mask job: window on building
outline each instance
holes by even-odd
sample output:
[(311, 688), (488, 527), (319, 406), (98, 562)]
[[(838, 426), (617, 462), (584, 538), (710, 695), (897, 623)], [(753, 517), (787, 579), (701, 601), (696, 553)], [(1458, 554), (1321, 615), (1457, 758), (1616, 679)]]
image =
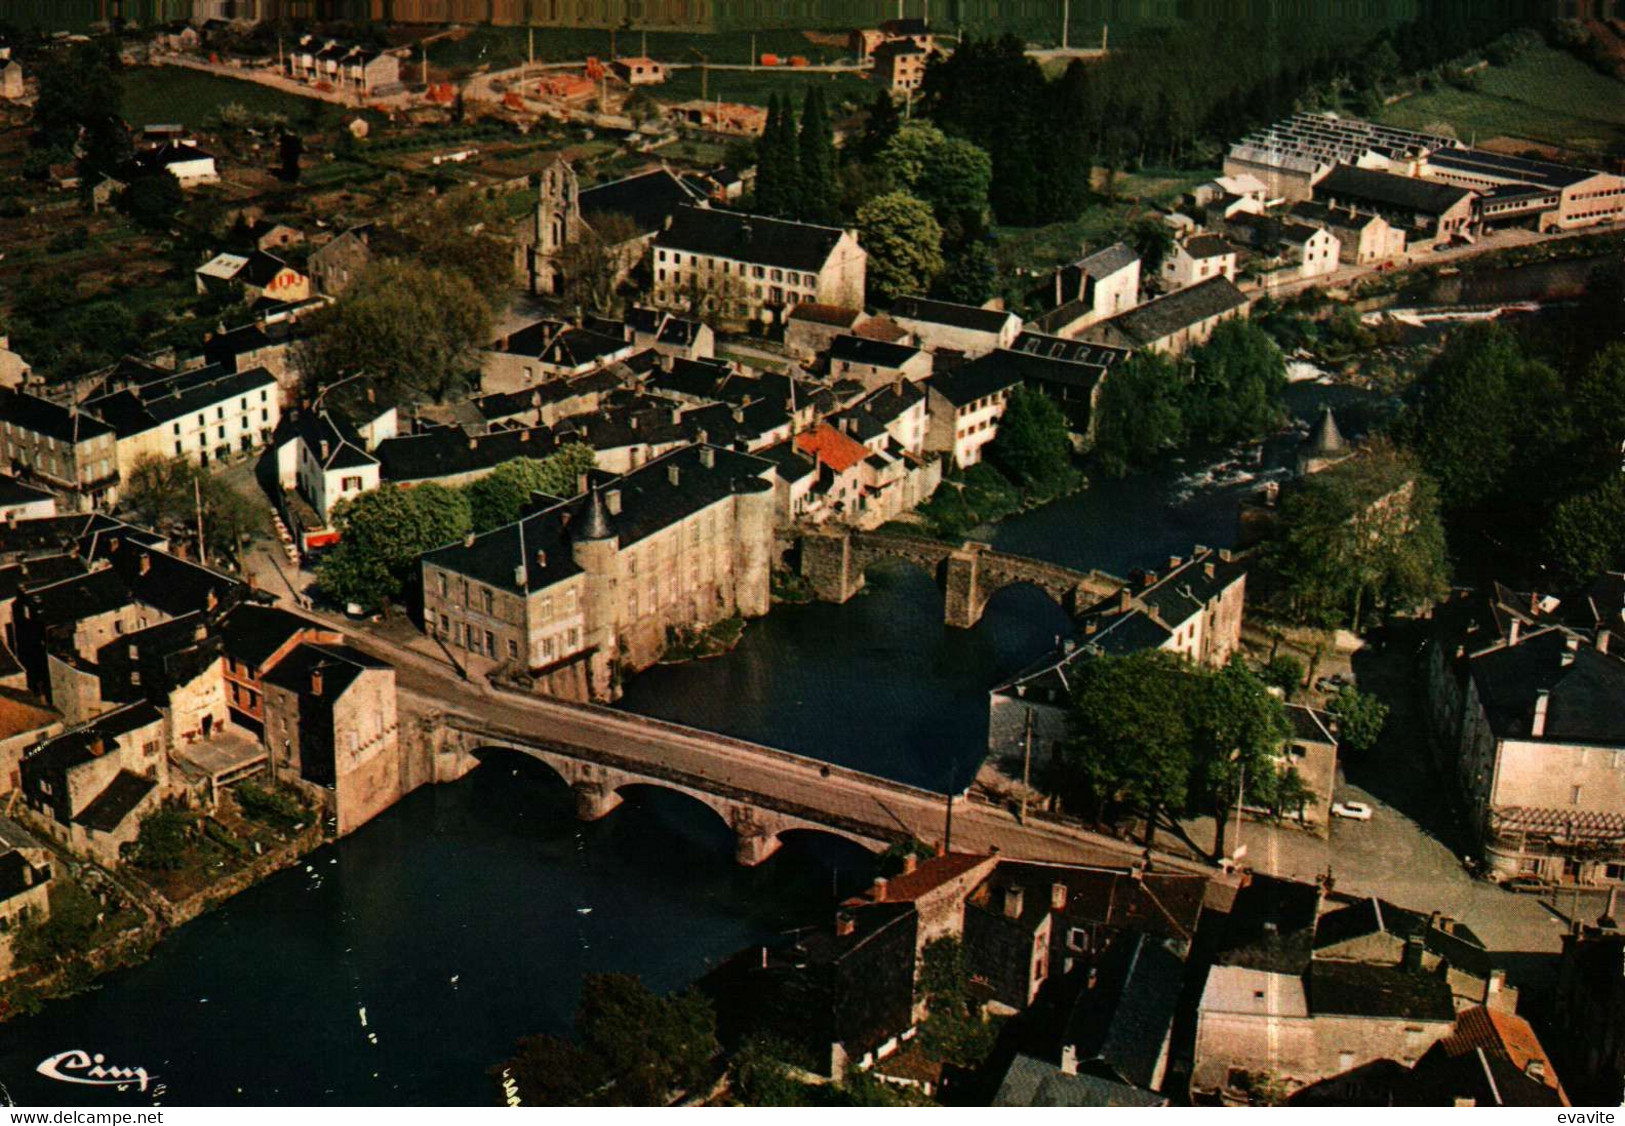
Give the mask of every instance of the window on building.
[(1569, 804), (1572, 806), (1579, 805), (1583, 788), (1579, 785), (1573, 785), (1570, 790)]
[(485, 613), (490, 614), (494, 612), (494, 596), (493, 591), (487, 588), (481, 591), (483, 607)]
[(513, 660), (517, 660), (519, 656), (518, 643), (514, 640), (510, 639), (507, 643), (508, 655), (509, 659)]
[(487, 629), (484, 633), (484, 650), (487, 655), (495, 658), (497, 654), (496, 640), (493, 632)]

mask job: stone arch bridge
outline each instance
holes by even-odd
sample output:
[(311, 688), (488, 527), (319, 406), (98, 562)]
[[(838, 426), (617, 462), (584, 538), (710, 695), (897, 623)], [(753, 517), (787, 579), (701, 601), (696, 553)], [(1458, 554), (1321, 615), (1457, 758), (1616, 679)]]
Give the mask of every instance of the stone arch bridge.
[[(947, 795), (744, 740), (603, 707), (539, 697), (490, 698), (478, 717), (449, 709), (426, 719), (425, 733), (438, 752), (471, 767), (484, 750), (520, 752), (547, 765), (574, 790), (577, 816), (590, 821), (612, 813), (630, 786), (651, 786), (679, 792), (713, 809), (736, 834), (736, 859), (745, 866), (756, 866), (777, 852), (787, 832), (812, 831), (838, 836), (875, 851), (911, 838), (930, 843), (942, 842), (946, 834)], [(961, 799), (953, 806), (951, 846), (957, 851), (985, 853), (995, 849), (1013, 859), (1123, 866), (1143, 857), (1139, 846), (1065, 822), (1033, 819), (1023, 824), (1007, 808)], [(1158, 857), (1158, 863), (1180, 869), (1203, 870), (1180, 857)]]
[(896, 559), (916, 564), (934, 575), (944, 592), (944, 619), (948, 625), (967, 629), (977, 624), (992, 596), (1005, 587), (1025, 582), (1043, 590), (1072, 615), (1119, 592), (1127, 581), (1097, 570), (1084, 572), (1021, 556), (994, 551), (989, 545), (972, 541), (956, 545), (928, 539), (845, 529), (821, 529), (804, 534), (801, 545), (801, 572), (817, 599), (844, 603), (863, 587), (865, 568), (879, 559)]

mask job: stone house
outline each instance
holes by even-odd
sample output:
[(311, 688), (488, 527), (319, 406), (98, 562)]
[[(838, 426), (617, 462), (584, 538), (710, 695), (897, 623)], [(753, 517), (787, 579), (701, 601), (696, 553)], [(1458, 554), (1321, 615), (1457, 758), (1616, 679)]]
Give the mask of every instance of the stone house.
[(1006, 364), (974, 362), (932, 377), (926, 384), (928, 425), (924, 447), (928, 452), (946, 455), (955, 468), (964, 469), (981, 462), (986, 447), (997, 435), (998, 422), (1014, 390), (1021, 385), (1020, 378)]
[(12, 59), (0, 65), (0, 100), (17, 101), (25, 95), (24, 73), (20, 64)]
[(0, 837), (0, 982), (9, 976), (14, 968), (13, 945), (18, 929), (26, 922), (43, 923), (50, 916), (50, 884), (53, 878), (53, 868), (49, 851), (31, 842), (14, 844)]
[(1065, 417), (1074, 450), (1082, 453), (1094, 445), (1099, 401), (1110, 371), (1129, 354), (1127, 349), (1054, 336), (1032, 331), (1023, 331), (1008, 350), (1000, 350), (971, 364), (1001, 366), (1019, 378), (1024, 387), (1041, 392), (1058, 406)]
[(117, 437), (116, 453), (119, 475), (128, 480), (141, 460), (183, 458), (207, 465), (257, 450), (270, 442), (281, 419), (281, 389), (273, 375), (261, 367), (232, 372), (211, 365), (190, 371), (157, 373), (147, 382), (112, 386), (86, 401), (83, 408), (111, 426)]
[(0, 475), (0, 522), (14, 524), (19, 521), (55, 518), (58, 514), (57, 497), (52, 493), (26, 485), (16, 477)]
[(631, 86), (659, 84), (665, 82), (667, 76), (665, 67), (658, 61), (645, 57), (624, 57), (615, 59), (611, 65), (614, 72), (622, 81)]
[(229, 716), (233, 723), (263, 737), (265, 718), (263, 678), (288, 654), (303, 644), (338, 645), (344, 643), (343, 635), (329, 627), (274, 606), (248, 602), (231, 609), (219, 622), (224, 658), (224, 685)]
[(1465, 188), (1435, 181), (1343, 164), (1335, 167), (1314, 186), (1313, 201), (1380, 215), (1393, 227), (1403, 232), (1409, 246), (1424, 248), (1449, 241), (1470, 229), (1474, 215), (1474, 192)]
[(264, 741), (282, 776), (296, 779), (334, 821), (337, 834), (345, 835), (391, 805), (413, 787), (400, 752), (395, 668), (347, 645), (306, 641), (296, 645), (264, 673)]
[(853, 231), (700, 207), (679, 206), (668, 225), (654, 237), (654, 303), (657, 307), (716, 317), (731, 323), (781, 324), (789, 309), (806, 302), (852, 307), (863, 304), (867, 257)]
[(526, 672), (553, 694), (582, 699), (615, 699), (623, 671), (644, 669), (660, 658), (672, 629), (706, 627), (731, 616), (753, 617), (766, 613), (774, 521), (773, 463), (756, 456), (695, 444), (669, 453), (619, 477), (597, 478), (588, 492), (567, 501), (549, 502), (513, 524), (425, 554), (421, 560), (425, 628), (443, 642), (480, 660)]
[(9, 390), (20, 388), (29, 383), (32, 368), (21, 354), (11, 349), (9, 337), (0, 332), (0, 389)]
[[(376, 488), (381, 482), (381, 465), (368, 447), (378, 445), (362, 435), (341, 412), (323, 410), (303, 412), (295, 422), (296, 439), (289, 447), (293, 481), (279, 465), (282, 487), (287, 490), (296, 483), (300, 494), (310, 505), (321, 528), (330, 529), (333, 511), (340, 502)], [(323, 546), (338, 537), (322, 532), (306, 537), (301, 549)], [(388, 423), (377, 432), (381, 437), (393, 437), (394, 410), (388, 411)]]
[(638, 349), (633, 341), (554, 320), (541, 320), (500, 338), (481, 352), (481, 391), (485, 393), (517, 391), (557, 379), (573, 379), (598, 371), (631, 357)]
[(791, 309), (784, 320), (784, 344), (788, 353), (803, 364), (828, 350), (837, 337), (853, 333), (865, 317), (861, 309), (819, 304), (815, 302), (802, 302)]
[(263, 297), (281, 301), (302, 301), (311, 297), (311, 283), (309, 278), (284, 260), (262, 251), (256, 250), (246, 255), (228, 252), (216, 255), (194, 272), (197, 291), (201, 296), (216, 293), (237, 294), (245, 304), (252, 304)]
[(887, 343), (852, 335), (840, 335), (833, 339), (828, 348), (829, 373), (832, 378), (856, 380), (869, 392), (902, 380), (917, 381), (927, 378), (932, 372), (933, 358), (930, 352), (898, 344)]
[(107, 867), (116, 867), (121, 861), (121, 847), (134, 841), (142, 817), (157, 805), (168, 780), (164, 715), (143, 700), (111, 711), (36, 746), (25, 755), (21, 765), (22, 796), (40, 828), (77, 854), (86, 856)]
[(117, 503), (119, 478), (115, 432), (107, 424), (75, 405), (66, 406), (17, 390), (0, 390), (0, 455), (24, 477), (38, 482), (65, 496), (65, 504), (71, 511), (83, 512)]
[(307, 270), (315, 293), (336, 297), (343, 294), (367, 268), (373, 257), (370, 245), (371, 225), (361, 225), (347, 230), (312, 250), (307, 262)]
[(1021, 318), (1006, 311), (913, 297), (897, 299), (889, 311), (890, 319), (914, 336), (919, 346), (936, 351), (956, 351), (970, 359), (1012, 345), (1022, 327)]
[(1174, 355), (1205, 342), (1219, 323), (1232, 318), (1246, 316), (1250, 300), (1227, 278), (1220, 275), (1156, 298), (1143, 305), (1083, 330), (1082, 338), (1091, 342)]
[(1290, 221), (1281, 223), (1279, 227), (1280, 242), (1297, 266), (1297, 276), (1303, 280), (1336, 272), (1342, 247), (1336, 236), (1328, 229)]
[(1221, 276), (1234, 281), (1236, 268), (1237, 248), (1221, 237), (1216, 235), (1200, 234), (1188, 238), (1176, 240), (1172, 248), (1165, 257), (1160, 275), (1165, 289), (1170, 292), (1181, 289), (1212, 277)]
[(1295, 770), (1312, 796), (1306, 805), (1296, 813), (1307, 824), (1323, 839), (1329, 835), (1334, 788), (1336, 784), (1338, 744), (1336, 718), (1328, 713), (1302, 704), (1288, 703), (1286, 710), (1291, 729), (1290, 739), (1282, 749), (1280, 766)]
[(931, 54), (928, 50), (907, 39), (894, 39), (880, 44), (872, 53), (873, 67), (871, 74), (874, 80), (893, 93), (912, 94), (921, 88)]
[(714, 355), (715, 336), (711, 327), (695, 319), (676, 316), (668, 312), (640, 307), (628, 311), (623, 328), (623, 335), (632, 342), (636, 350), (651, 350), (659, 355), (686, 360), (712, 359)]
[(136, 154), (132, 163), (139, 173), (152, 174), (163, 170), (174, 176), (183, 189), (205, 184), (218, 183), (219, 177), (215, 157), (200, 147), (194, 140), (183, 139), (160, 144)]
[(1126, 244), (1119, 242), (1087, 255), (1055, 271), (1051, 289), (1043, 297), (1051, 309), (1036, 320), (1033, 326), (1037, 331), (1060, 337), (1071, 337), (1087, 327), (1138, 305), (1142, 270), (1139, 255)]
[(1342, 207), (1307, 201), (1299, 201), (1290, 207), (1290, 216), (1304, 224), (1321, 227), (1329, 231), (1339, 240), (1339, 260), (1346, 265), (1367, 265), (1404, 256), (1406, 239), (1404, 230), (1391, 225), (1381, 215), (1360, 211), (1353, 207)]

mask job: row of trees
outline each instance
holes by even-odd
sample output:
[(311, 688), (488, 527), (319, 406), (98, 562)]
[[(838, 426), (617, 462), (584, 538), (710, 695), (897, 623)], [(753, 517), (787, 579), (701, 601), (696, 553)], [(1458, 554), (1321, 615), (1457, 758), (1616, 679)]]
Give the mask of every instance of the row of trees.
[(198, 462), (184, 457), (160, 457), (149, 455), (136, 461), (121, 491), (122, 503), (134, 513), (140, 525), (164, 532), (173, 539), (196, 543), (202, 534), (201, 555), (205, 560), (238, 559), (245, 540), (268, 529), (268, 508), (236, 490), (222, 477), (214, 475)]
[(420, 554), (457, 541), (471, 533), (482, 533), (516, 520), (535, 491), (559, 497), (576, 495), (580, 477), (594, 466), (593, 450), (574, 442), (541, 459), (515, 458), (467, 485), (454, 488), (433, 484), (405, 487), (387, 484), (339, 505), (334, 518), (342, 539), (321, 562), (318, 574), (323, 591), (333, 600), (373, 608), (398, 599), (415, 584)]
[(1129, 357), (1111, 371), (1102, 389), (1096, 431), (1096, 452), (1103, 469), (1117, 476), (1150, 462), (1169, 450), (1191, 443), (1221, 444), (1258, 438), (1276, 429), (1286, 417), (1281, 395), (1286, 385), (1285, 358), (1269, 334), (1246, 319), (1233, 319), (1218, 326), (1208, 341), (1178, 359), (1143, 351)]
[(839, 191), (836, 153), (832, 130), (822, 89), (814, 84), (805, 94), (799, 128), (789, 96), (771, 95), (766, 128), (757, 148), (757, 175), (754, 207), (759, 213), (814, 223), (832, 223), (839, 219)]
[(1192, 812), (1214, 816), (1213, 859), (1223, 857), (1229, 817), (1244, 787), (1246, 797), (1281, 814), (1296, 814), (1308, 794), (1296, 771), (1276, 761), (1289, 730), (1284, 708), (1261, 678), (1236, 658), (1219, 670), (1193, 666), (1165, 650), (1147, 650), (1123, 657), (1102, 656), (1077, 664), (1070, 710), (1071, 733), (1046, 783), (1065, 800), (1093, 811), (1100, 822), (1117, 810), (1129, 809), (1145, 818), (1148, 848), (1159, 825), (1186, 838), (1178, 819)]

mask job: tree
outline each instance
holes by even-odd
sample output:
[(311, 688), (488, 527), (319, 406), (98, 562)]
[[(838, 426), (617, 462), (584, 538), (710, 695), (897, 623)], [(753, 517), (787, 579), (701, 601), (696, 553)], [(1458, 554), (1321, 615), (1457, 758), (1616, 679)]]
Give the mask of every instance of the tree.
[(1576, 581), (1585, 580), (1602, 572), (1618, 569), (1625, 560), (1625, 475), (1615, 472), (1595, 488), (1564, 500), (1557, 506), (1544, 533), (1544, 542), (1548, 554), (1563, 574)]
[(799, 142), (794, 112), (787, 97), (770, 96), (767, 122), (758, 144), (758, 167), (755, 191), (755, 211), (772, 216), (795, 217), (801, 212), (804, 194), (800, 165)]
[(1192, 377), (1182, 412), (1192, 436), (1215, 445), (1257, 438), (1276, 430), (1286, 416), (1281, 397), (1287, 385), (1284, 354), (1265, 330), (1245, 319), (1232, 319), (1217, 326), (1209, 340), (1192, 352)]
[(155, 807), (142, 817), (135, 841), (123, 847), (129, 850), (130, 859), (138, 866), (153, 871), (174, 871), (185, 865), (190, 847), (190, 839), (195, 823), (195, 815), (166, 803)]
[(572, 442), (542, 459), (516, 458), (498, 466), (490, 473), (465, 486), (471, 514), (472, 530), (479, 533), (514, 522), (537, 491), (557, 498), (577, 495), (579, 478), (594, 466), (594, 453), (591, 447), (579, 442)]
[(1042, 392), (1018, 387), (1010, 397), (989, 451), (992, 460), (1019, 483), (1028, 487), (1044, 486), (1065, 477), (1071, 469), (1071, 443), (1066, 418), (1052, 400)]
[(1174, 241), (1172, 231), (1160, 216), (1153, 215), (1138, 220), (1124, 232), (1124, 236), (1141, 259), (1144, 276), (1154, 278), (1160, 275), (1164, 259), (1173, 248)]
[(1575, 417), (1585, 435), (1596, 447), (1600, 462), (1612, 470), (1625, 452), (1625, 344), (1617, 342), (1607, 345), (1594, 355), (1584, 369), (1575, 387), (1574, 400)]
[(1266, 683), (1279, 689), (1289, 698), (1297, 692), (1303, 685), (1305, 677), (1305, 665), (1300, 659), (1290, 654), (1282, 653), (1271, 658), (1265, 666), (1261, 674)]
[(941, 228), (927, 204), (905, 192), (892, 191), (873, 198), (860, 209), (856, 218), (861, 243), (868, 252), (868, 282), (871, 295), (877, 302), (888, 303), (898, 297), (924, 293), (943, 268)]
[(1142, 351), (1128, 357), (1109, 372), (1101, 388), (1096, 435), (1095, 451), (1105, 472), (1118, 477), (1184, 441), (1186, 428), (1182, 407), (1184, 391), (1177, 368), (1166, 356)]
[(195, 544), (201, 514), (204, 539), (203, 557), (239, 559), (244, 540), (265, 527), (269, 510), (233, 489), (227, 481), (208, 472), (200, 463), (184, 458), (147, 455), (137, 459), (121, 492), (121, 501), (133, 511), (140, 523)]
[(1099, 819), (1109, 804), (1120, 802), (1145, 812), (1147, 845), (1152, 845), (1157, 818), (1164, 811), (1182, 811), (1188, 801), (1192, 759), (1191, 733), (1179, 700), (1190, 689), (1189, 672), (1175, 655), (1161, 650), (1146, 650), (1124, 657), (1098, 657), (1080, 663), (1069, 706), (1069, 737), (1062, 743), (1060, 767), (1063, 788), (1093, 801)]
[(77, 147), (81, 153), (78, 171), (89, 186), (98, 174), (112, 172), (129, 159), (133, 150), (122, 117), (122, 98), (120, 48), (117, 39), (105, 37), (48, 55), (39, 70), (39, 90), (33, 113), (36, 147), (66, 161)]
[(902, 120), (890, 92), (883, 88), (877, 91), (871, 103), (862, 131), (846, 150), (852, 159), (860, 163), (871, 163), (875, 161), (901, 126)]
[(341, 535), (339, 544), (322, 560), (317, 574), (323, 591), (337, 603), (354, 603), (371, 610), (399, 597), (408, 584), (417, 581), (418, 557), (426, 551), (458, 541), (472, 530), (469, 498), (461, 491), (429, 483), (409, 488), (387, 484), (337, 505), (333, 520)]
[(641, 252), (636, 223), (630, 217), (620, 213), (596, 214), (591, 225), (584, 227), (577, 238), (567, 243), (558, 256), (557, 263), (560, 274), (560, 295), (566, 304), (603, 314), (611, 311), (614, 305), (616, 291)]
[(1366, 753), (1375, 747), (1385, 726), (1389, 710), (1385, 703), (1373, 695), (1360, 692), (1352, 687), (1343, 687), (1329, 703), (1327, 710), (1339, 719), (1338, 742), (1358, 754)]
[(1567, 424), (1567, 412), (1555, 373), (1527, 355), (1518, 339), (1505, 327), (1494, 323), (1465, 327), (1454, 334), (1426, 371), (1421, 404), (1411, 429), (1413, 443), (1427, 469), (1439, 483), (1441, 498), (1448, 509), (1468, 509), (1490, 500), (1506, 482), (1517, 480), (1521, 469), (1533, 468), (1558, 441)]
[(490, 308), (464, 275), (411, 262), (387, 261), (373, 263), (336, 304), (313, 318), (313, 330), (305, 363), (318, 386), (357, 372), (369, 373), (402, 397), (426, 396), (438, 402), (467, 382), (478, 366), (477, 349), (486, 342), (490, 331)]
[(290, 131), (283, 131), (279, 140), (280, 175), (283, 180), (289, 183), (298, 183), (301, 175), (300, 162), (304, 147), (303, 139), (297, 134)]
[(521, 1101), (531, 1105), (658, 1106), (668, 1104), (673, 1094), (701, 1083), (718, 1048), (714, 1014), (709, 1001), (695, 990), (662, 998), (652, 992), (635, 976), (622, 974), (591, 974), (586, 977), (575, 1018), (575, 1043), (550, 1036), (526, 1037), (519, 1042), (515, 1055), (497, 1070), (515, 1081)]
[(1443, 597), (1448, 585), (1449, 565), (1437, 494), (1430, 478), (1418, 467), (1414, 458), (1386, 443), (1372, 443), (1363, 455), (1310, 477), (1282, 495), (1278, 528), (1265, 547), (1263, 562), (1278, 592), (1278, 609), (1293, 620), (1322, 629), (1348, 625), (1357, 632), (1366, 624), (1370, 611), (1409, 611)]
[(1216, 861), (1226, 855), (1225, 839), (1230, 813), (1247, 787), (1269, 793), (1277, 773), (1276, 754), (1290, 731), (1283, 706), (1268, 690), (1265, 683), (1236, 656), (1219, 671), (1197, 673), (1194, 692), (1187, 697), (1193, 734), (1192, 795), (1204, 800), (1216, 824), (1212, 856)]
[(452, 195), (419, 216), (409, 229), (417, 244), (414, 256), (422, 265), (464, 276), (495, 313), (506, 310), (515, 278), (511, 246), (490, 234), (506, 225), (498, 205), (467, 191)]
[(808, 86), (804, 101), (798, 148), (799, 168), (802, 186), (799, 216), (805, 222), (829, 224), (838, 219), (839, 190), (833, 133), (829, 120), (821, 86)]
[(37, 912), (21, 922), (12, 939), (12, 954), (16, 965), (47, 971), (78, 961), (90, 948), (100, 924), (101, 905), (77, 883), (59, 876), (51, 885), (49, 896), (50, 912), (42, 919)]
[(120, 209), (139, 225), (152, 229), (163, 229), (171, 223), (184, 202), (184, 193), (176, 177), (166, 169), (159, 169), (133, 179), (119, 196), (117, 202)]
[(992, 291), (997, 272), (996, 261), (986, 242), (976, 239), (959, 245), (947, 251), (943, 270), (937, 279), (932, 293), (941, 299), (979, 307), (986, 301)]

